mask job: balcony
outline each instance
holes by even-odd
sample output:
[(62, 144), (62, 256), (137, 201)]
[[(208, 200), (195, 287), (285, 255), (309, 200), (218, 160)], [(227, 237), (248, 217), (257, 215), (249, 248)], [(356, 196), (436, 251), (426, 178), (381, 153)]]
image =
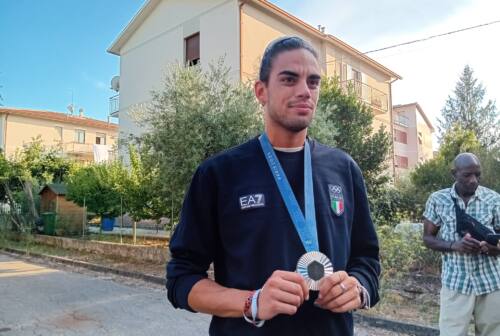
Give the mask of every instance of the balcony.
[(119, 116), (119, 94), (117, 94), (109, 98), (109, 116), (112, 117), (118, 118)]
[[(95, 158), (94, 148), (94, 144), (88, 143), (77, 143), (79, 142), (72, 142), (60, 143), (57, 145), (60, 149), (61, 155), (72, 159), (78, 161), (85, 163), (94, 162)], [(112, 147), (108, 147), (108, 160), (110, 161), (114, 160), (117, 156), (116, 150)]]
[(67, 142), (62, 144), (62, 151), (64, 154), (79, 157), (93, 157), (93, 145), (91, 144), (85, 143), (71, 142)]
[(354, 79), (351, 79), (340, 82), (341, 87), (346, 91), (351, 88), (362, 101), (372, 108), (374, 114), (383, 114), (388, 112), (388, 96), (383, 92), (371, 86)]

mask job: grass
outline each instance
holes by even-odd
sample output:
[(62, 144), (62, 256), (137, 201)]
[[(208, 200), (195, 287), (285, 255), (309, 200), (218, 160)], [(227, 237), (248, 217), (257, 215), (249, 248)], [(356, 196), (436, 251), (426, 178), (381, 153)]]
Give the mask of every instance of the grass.
[[(92, 233), (85, 236), (85, 239), (98, 241), (118, 243), (133, 244), (133, 237), (126, 235), (121, 236), (116, 234), (98, 234)], [(137, 236), (136, 244), (145, 245), (166, 245), (167, 243), (165, 240), (151, 239), (147, 237), (141, 236)]]
[(75, 260), (87, 262), (117, 269), (124, 269), (146, 274), (154, 275), (163, 277), (165, 272), (165, 263), (158, 264), (151, 262), (143, 262), (112, 256), (111, 256), (74, 250), (40, 244), (23, 240), (18, 241), (2, 238), (0, 234), (0, 248), (10, 248), (26, 252), (27, 253), (35, 253), (68, 258)]
[(9, 248), (23, 251), (29, 253), (34, 253), (45, 254), (53, 256), (68, 257), (72, 257), (81, 255), (85, 253), (74, 250), (71, 250), (58, 247), (35, 243), (28, 240), (22, 240), (0, 239), (0, 248)]

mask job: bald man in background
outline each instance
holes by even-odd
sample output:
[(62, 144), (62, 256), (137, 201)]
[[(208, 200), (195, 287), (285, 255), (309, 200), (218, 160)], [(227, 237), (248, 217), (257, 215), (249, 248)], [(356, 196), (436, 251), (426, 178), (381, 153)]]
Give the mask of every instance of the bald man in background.
[(451, 187), (433, 193), (428, 199), (424, 213), (424, 244), (429, 248), (442, 253), (442, 287), (440, 295), (440, 314), (439, 323), (441, 336), (466, 336), (472, 316), (474, 316), (476, 336), (500, 336), (500, 256), (500, 246), (476, 240), (468, 233), (462, 236), (457, 229), (457, 211), (463, 210), (489, 229), (498, 233), (500, 229), (500, 195), (494, 191), (479, 185), (481, 173), (480, 160), (473, 153), (461, 153), (454, 159), (452, 172), (455, 182)]

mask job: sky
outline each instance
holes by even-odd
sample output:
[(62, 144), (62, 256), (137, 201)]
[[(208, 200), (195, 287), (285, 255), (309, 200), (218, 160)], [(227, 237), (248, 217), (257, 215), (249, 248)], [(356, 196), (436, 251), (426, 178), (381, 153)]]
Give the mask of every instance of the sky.
[(83, 107), (85, 116), (106, 120), (109, 109), (109, 99), (115, 92), (109, 89), (111, 78), (119, 73), (119, 58), (106, 52), (106, 50), (144, 2), (136, 0), (0, 0), (0, 87), (1, 103), (5, 106), (67, 112), (67, 106), (73, 102), (76, 111)]
[[(66, 108), (73, 100), (76, 110), (83, 107), (85, 115), (103, 120), (107, 118), (109, 97), (115, 93), (109, 88), (110, 79), (119, 73), (119, 58), (106, 52), (107, 49), (141, 6), (143, 0), (0, 0), (0, 92), (5, 106), (30, 108), (66, 112)], [(494, 0), (383, 0), (379, 1), (365, 0), (350, 1), (336, 0), (270, 0), (275, 4), (313, 26), (320, 24), (326, 27), (326, 31), (363, 52), (493, 21), (500, 20), (500, 1)], [(404, 78), (393, 83), (393, 104), (419, 103), (434, 125), (447, 98), (452, 92), (465, 65), (471, 65), (475, 76), (487, 89), (486, 98), (500, 102), (500, 22), (488, 26), (374, 53), (368, 55)]]
[[(500, 1), (494, 0), (398, 0), (384, 0), (380, 1), (364, 0), (351, 1), (333, 0), (281, 1), (274, 2), (284, 9), (294, 14), (315, 27), (320, 24), (326, 27), (326, 32), (342, 40), (362, 52), (368, 51), (486, 23), (500, 20)], [(486, 89), (485, 104), (487, 99), (496, 100), (500, 105), (500, 22), (488, 26), (432, 39), (427, 41), (367, 54), (370, 57), (400, 75), (404, 79), (394, 82), (392, 87), (393, 105), (418, 102), (437, 130), (437, 120), (448, 96), (452, 94), (456, 84), (466, 64), (474, 70), (474, 75)]]

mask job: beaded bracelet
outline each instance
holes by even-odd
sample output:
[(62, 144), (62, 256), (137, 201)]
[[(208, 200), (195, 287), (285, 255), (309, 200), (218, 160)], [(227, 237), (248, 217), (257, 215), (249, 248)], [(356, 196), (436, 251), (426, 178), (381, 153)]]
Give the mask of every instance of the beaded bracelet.
[(250, 310), (251, 306), (252, 298), (255, 292), (256, 291), (251, 291), (250, 295), (245, 299), (244, 307), (243, 312), (244, 317), (250, 315), (251, 317), (251, 312)]
[[(252, 291), (250, 295), (246, 298), (244, 307), (243, 316), (245, 320), (246, 321), (257, 327), (261, 327), (264, 323), (266, 321), (262, 320), (257, 320), (258, 304), (258, 300), (261, 290), (262, 289), (260, 289), (256, 291)], [(250, 319), (247, 314), (248, 314), (249, 312), (252, 318)]]

